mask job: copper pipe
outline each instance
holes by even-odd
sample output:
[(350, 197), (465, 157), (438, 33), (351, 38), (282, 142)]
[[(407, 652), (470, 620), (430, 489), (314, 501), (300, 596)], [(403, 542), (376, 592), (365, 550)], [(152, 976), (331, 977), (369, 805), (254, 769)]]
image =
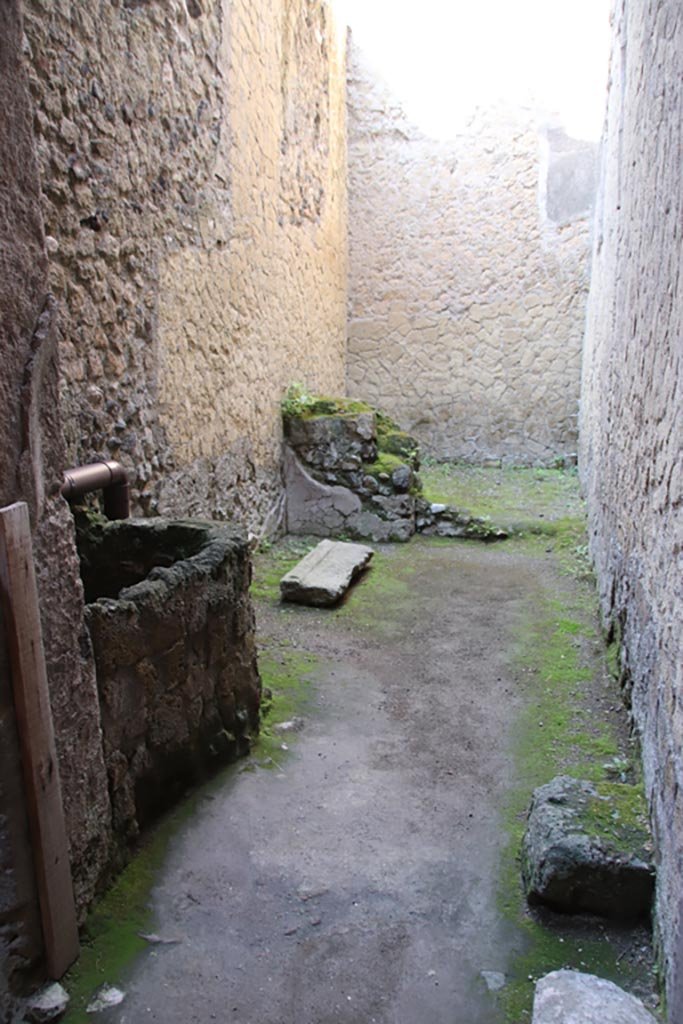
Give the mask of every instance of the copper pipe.
[(130, 516), (129, 486), (126, 469), (117, 461), (102, 461), (66, 470), (61, 493), (69, 501), (88, 493), (101, 489), (103, 493), (104, 514), (110, 519), (124, 519)]

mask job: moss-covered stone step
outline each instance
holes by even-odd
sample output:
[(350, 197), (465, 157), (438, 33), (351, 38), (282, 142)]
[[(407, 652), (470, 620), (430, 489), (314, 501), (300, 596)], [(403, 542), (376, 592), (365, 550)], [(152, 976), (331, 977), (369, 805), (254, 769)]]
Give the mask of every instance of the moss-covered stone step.
[(494, 540), (503, 539), (507, 534), (481, 519), (447, 505), (433, 506), (422, 498), (422, 482), (416, 472), (420, 466), (419, 442), (388, 416), (363, 402), (345, 398), (314, 396), (299, 386), (292, 386), (282, 403), (283, 427), (287, 446), (285, 452), (285, 476), (288, 493), (288, 529), (325, 536), (344, 535), (375, 542), (408, 540), (417, 531), (442, 537)]

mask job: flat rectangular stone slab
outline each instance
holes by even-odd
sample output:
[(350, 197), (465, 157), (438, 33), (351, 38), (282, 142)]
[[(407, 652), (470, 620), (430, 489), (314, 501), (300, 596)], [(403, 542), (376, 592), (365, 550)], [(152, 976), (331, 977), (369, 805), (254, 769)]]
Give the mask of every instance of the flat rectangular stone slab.
[(327, 540), (323, 540), (283, 577), (280, 583), (281, 596), (283, 600), (321, 607), (334, 605), (341, 599), (357, 576), (368, 564), (374, 553), (373, 549), (365, 545)]

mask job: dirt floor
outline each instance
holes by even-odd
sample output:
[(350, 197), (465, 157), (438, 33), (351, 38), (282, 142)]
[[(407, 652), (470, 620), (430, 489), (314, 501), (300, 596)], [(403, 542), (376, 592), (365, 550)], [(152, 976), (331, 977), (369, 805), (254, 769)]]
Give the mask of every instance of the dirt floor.
[(71, 980), (74, 1023), (99, 982), (117, 985), (127, 994), (121, 1005), (90, 1018), (127, 1024), (226, 1021), (255, 1024), (520, 1024), (529, 1020), (534, 981), (549, 970), (568, 965), (611, 978), (656, 1006), (648, 930), (609, 928), (595, 919), (530, 915), (521, 896), (517, 855), (531, 790), (562, 771), (594, 779), (638, 780), (638, 767), (614, 673), (615, 651), (607, 651), (599, 631), (575, 475), (556, 471), (476, 470), (433, 467), (424, 473), (428, 493), (515, 527), (512, 539), (496, 544), (415, 539), (410, 544), (379, 547), (371, 568), (338, 609), (326, 611), (279, 604), (278, 578), (315, 542), (300, 538), (285, 540), (257, 556), (254, 588), (264, 684), (273, 695), (262, 736), (252, 755), (205, 788), (163, 826), (90, 921), (91, 942)]

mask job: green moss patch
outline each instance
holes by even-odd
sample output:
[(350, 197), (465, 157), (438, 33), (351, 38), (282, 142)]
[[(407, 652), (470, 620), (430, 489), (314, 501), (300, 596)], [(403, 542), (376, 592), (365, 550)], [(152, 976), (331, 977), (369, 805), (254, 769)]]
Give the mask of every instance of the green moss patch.
[(281, 404), (281, 410), (284, 417), (311, 418), (325, 416), (349, 416), (361, 413), (370, 413), (374, 411), (371, 406), (364, 402), (341, 397), (332, 397), (316, 395), (300, 384), (291, 384)]
[(530, 701), (517, 723), (515, 741), (517, 761), (528, 792), (564, 771), (594, 781), (604, 777), (602, 761), (618, 754), (617, 740), (608, 723), (603, 718), (594, 716), (590, 697), (595, 671), (581, 656), (581, 640), (596, 646), (601, 641), (596, 627), (569, 616), (558, 599), (549, 599), (545, 614), (528, 624), (525, 634), (518, 639), (518, 668), (527, 684)]
[(377, 427), (377, 442), (380, 453), (392, 454), (398, 456), (413, 469), (418, 470), (420, 462), (419, 443), (415, 438), (405, 431), (394, 421), (384, 413), (377, 411), (375, 412)]
[[(599, 710), (601, 679), (608, 677), (592, 582), (577, 571), (581, 564), (580, 542), (584, 539), (582, 521), (568, 520), (559, 529), (564, 541), (552, 551), (558, 571), (557, 587), (534, 602), (515, 652), (516, 673), (525, 692), (525, 708), (516, 720), (512, 736), (517, 780), (508, 795), (502, 818), (508, 839), (501, 861), (498, 904), (515, 937), (507, 986), (497, 995), (506, 1023), (515, 1024), (530, 1020), (535, 981), (548, 972), (565, 967), (596, 974), (612, 980), (628, 990), (637, 982), (646, 988), (652, 983), (648, 957), (623, 956), (631, 940), (629, 935), (556, 915), (530, 912), (523, 895), (519, 857), (532, 790), (563, 772), (593, 782), (602, 798), (591, 801), (590, 813), (597, 833), (618, 844), (647, 853), (646, 812), (642, 786), (626, 786), (606, 780), (615, 765), (628, 763), (624, 737), (610, 718)], [(513, 542), (537, 556), (546, 552), (546, 539), (534, 535)], [(573, 579), (562, 579), (569, 568)], [(638, 950), (647, 938), (640, 936)]]
[(595, 784), (598, 796), (590, 799), (582, 812), (582, 823), (586, 831), (597, 836), (607, 845), (620, 852), (635, 855), (646, 863), (652, 860), (653, 848), (649, 828), (648, 811), (643, 784), (633, 785), (600, 781)]
[(522, 467), (486, 468), (454, 463), (433, 463), (423, 465), (421, 475), (427, 500), (466, 509), (472, 514), (481, 517), (488, 516), (499, 525), (521, 532), (532, 529), (551, 532), (553, 523), (567, 519), (582, 520), (583, 506), (578, 490), (576, 470), (543, 469)]
[(392, 453), (379, 451), (377, 458), (373, 463), (363, 463), (363, 470), (365, 474), (377, 479), (383, 474), (390, 477), (393, 472), (400, 467), (405, 465), (405, 460)]
[(255, 599), (265, 601), (271, 605), (280, 603), (280, 591), (279, 584), (282, 577), (291, 569), (311, 550), (320, 542), (320, 538), (306, 537), (290, 537), (274, 545), (264, 544), (254, 557), (254, 567), (251, 594)]
[(338, 620), (379, 640), (388, 641), (401, 630), (404, 614), (410, 612), (413, 599), (410, 580), (418, 565), (420, 556), (416, 544), (398, 546), (388, 551), (377, 551), (368, 570), (352, 588), (345, 602), (332, 613)]
[(289, 749), (290, 733), (283, 733), (278, 728), (283, 722), (290, 722), (305, 714), (309, 707), (313, 696), (312, 676), (320, 661), (314, 655), (292, 649), (282, 644), (276, 646), (266, 643), (262, 646), (259, 658), (259, 667), (263, 685), (262, 719), (260, 733), (252, 752), (254, 760), (260, 767), (279, 768)]
[(152, 909), (150, 896), (172, 838), (187, 821), (212, 789), (223, 784), (239, 768), (230, 766), (180, 804), (147, 834), (133, 858), (89, 915), (81, 935), (81, 955), (62, 981), (71, 999), (67, 1014), (63, 1019), (66, 1024), (90, 1024), (94, 1018), (85, 1011), (96, 989), (104, 983), (120, 985), (137, 956), (150, 948), (148, 942), (140, 936), (154, 930)]

